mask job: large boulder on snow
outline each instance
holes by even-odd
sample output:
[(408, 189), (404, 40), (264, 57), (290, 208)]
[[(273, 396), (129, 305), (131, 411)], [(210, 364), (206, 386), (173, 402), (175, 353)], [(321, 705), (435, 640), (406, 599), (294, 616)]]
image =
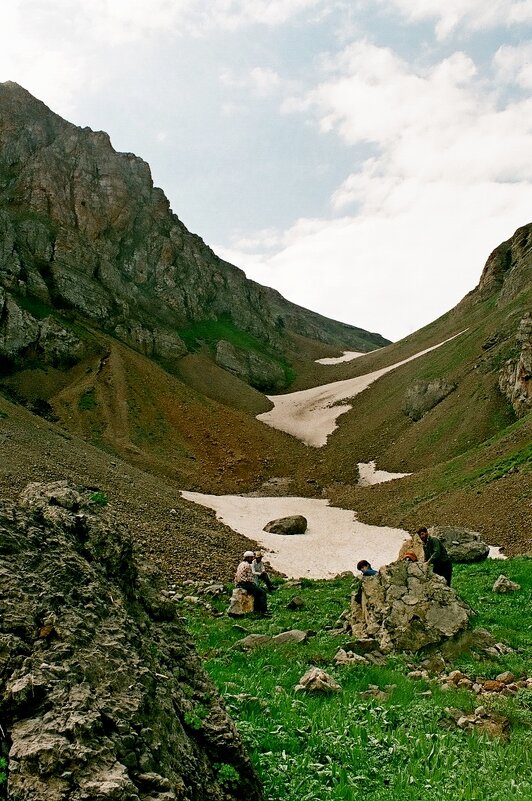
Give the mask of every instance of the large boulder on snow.
[(295, 535), (304, 534), (307, 528), (307, 519), (301, 515), (295, 515), (277, 519), (272, 521), (271, 521), (264, 526), (263, 530), (267, 532), (285, 535)]
[(436, 526), (430, 532), (436, 537), (442, 541), (453, 563), (469, 563), (483, 561), (489, 556), (489, 546), (482, 541), (480, 533), (465, 528), (450, 526)]

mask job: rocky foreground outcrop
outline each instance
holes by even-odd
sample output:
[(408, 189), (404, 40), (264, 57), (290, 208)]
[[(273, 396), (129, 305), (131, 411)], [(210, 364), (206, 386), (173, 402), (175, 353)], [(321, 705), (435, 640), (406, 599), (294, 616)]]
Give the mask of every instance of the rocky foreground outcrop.
[(62, 482), (29, 485), (17, 504), (0, 506), (0, 755), (8, 758), (8, 797), (14, 801), (91, 801), (96, 798), (117, 801), (193, 801), (262, 798), (260, 786), (239, 737), (176, 614), (176, 606), (160, 594), (158, 578), (136, 564), (128, 535), (101, 504), (102, 496)]
[(429, 647), (439, 646), (454, 638), (467, 628), (472, 611), (440, 576), (433, 574), (431, 567), (425, 563), (401, 561), (382, 567), (377, 575), (363, 578), (358, 592), (354, 593), (351, 606), (350, 623), (352, 632), (355, 637), (374, 640), (382, 654), (394, 651), (419, 652)]

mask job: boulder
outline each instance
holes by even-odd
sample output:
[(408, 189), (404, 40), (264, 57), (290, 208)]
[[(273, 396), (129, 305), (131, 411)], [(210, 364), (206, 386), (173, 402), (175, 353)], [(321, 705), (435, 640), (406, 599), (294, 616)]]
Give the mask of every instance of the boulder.
[(442, 541), (453, 563), (471, 563), (485, 560), (489, 554), (489, 546), (482, 542), (481, 535), (477, 532), (464, 528), (452, 526), (437, 526), (432, 529), (431, 533), (436, 537)]
[(267, 532), (285, 535), (295, 535), (304, 534), (307, 528), (307, 519), (301, 515), (297, 515), (293, 516), (289, 516), (271, 521), (264, 526), (263, 530)]
[(236, 617), (244, 615), (254, 611), (254, 597), (241, 588), (235, 587), (233, 590), (227, 614), (230, 616)]
[(382, 568), (376, 576), (366, 578), (352, 597), (350, 620), (353, 636), (360, 638), (372, 638), (378, 641), (380, 651), (387, 653), (394, 651), (417, 652), (432, 646), (438, 646), (455, 637), (467, 628), (472, 611), (446, 583), (441, 577), (434, 574), (429, 564), (397, 561)]
[(492, 591), (496, 593), (506, 593), (516, 591), (521, 589), (521, 586), (517, 583), (513, 582), (505, 576), (501, 574), (497, 579), (492, 587)]
[(315, 692), (328, 694), (341, 691), (341, 687), (334, 678), (321, 669), (316, 667), (312, 667), (302, 676), (295, 688), (296, 692), (304, 690), (310, 692)]

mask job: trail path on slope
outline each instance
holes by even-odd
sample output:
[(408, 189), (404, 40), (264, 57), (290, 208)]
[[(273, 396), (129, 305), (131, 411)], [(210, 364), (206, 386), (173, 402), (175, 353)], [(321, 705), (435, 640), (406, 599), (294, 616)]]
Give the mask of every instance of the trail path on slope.
[(366, 389), (380, 377), (440, 347), (465, 332), (462, 331), (438, 344), (415, 354), (409, 358), (367, 374), (283, 395), (267, 396), (274, 406), (270, 411), (257, 415), (257, 419), (272, 427), (285, 432), (316, 448), (326, 445), (328, 436), (337, 428), (336, 419), (351, 409), (351, 404), (340, 404), (339, 402), (354, 397)]

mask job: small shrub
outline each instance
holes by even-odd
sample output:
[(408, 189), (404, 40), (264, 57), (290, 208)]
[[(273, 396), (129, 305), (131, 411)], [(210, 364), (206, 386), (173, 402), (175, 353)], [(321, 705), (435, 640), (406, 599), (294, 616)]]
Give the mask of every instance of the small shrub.
[(240, 776), (236, 769), (231, 765), (227, 763), (216, 763), (214, 766), (217, 776), (217, 780), (220, 785), (226, 787), (232, 787), (236, 785), (240, 782)]
[(93, 409), (96, 405), (95, 391), (93, 387), (90, 389), (85, 391), (80, 397), (78, 401), (78, 408), (83, 411), (89, 411)]
[(209, 713), (209, 709), (205, 705), (198, 703), (193, 709), (185, 712), (184, 715), (184, 721), (186, 725), (195, 730), (200, 730), (203, 726), (203, 722)]
[(91, 502), (102, 507), (106, 506), (108, 502), (107, 494), (101, 491), (93, 492), (90, 498)]

